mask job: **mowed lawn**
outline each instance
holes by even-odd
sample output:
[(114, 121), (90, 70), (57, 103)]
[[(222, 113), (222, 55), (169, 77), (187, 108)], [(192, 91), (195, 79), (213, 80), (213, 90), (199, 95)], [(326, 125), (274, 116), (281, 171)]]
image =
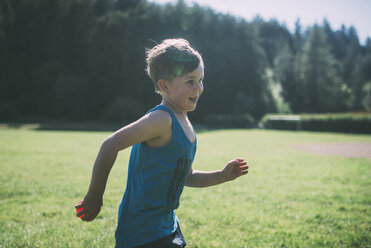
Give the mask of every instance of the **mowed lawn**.
[[(198, 148), (193, 168), (201, 170), (216, 170), (222, 168), (227, 161), (237, 157), (246, 159), (251, 167), (248, 175), (231, 182), (208, 188), (185, 188), (177, 214), (189, 248), (207, 248), (220, 247), (230, 248), (249, 247), (370, 247), (371, 241), (371, 160), (318, 155), (292, 149), (292, 145), (331, 142), (371, 142), (371, 136), (324, 133), (251, 130), (222, 130), (198, 133)], [(83, 198), (89, 185), (92, 166), (100, 146), (108, 132), (41, 131), (26, 129), (10, 129), (2, 127), (0, 131), (0, 247), (113, 247), (118, 207), (126, 184), (127, 166), (130, 149), (121, 152), (111, 173), (107, 186), (102, 211), (95, 221), (88, 223), (81, 222), (75, 215), (74, 205)]]

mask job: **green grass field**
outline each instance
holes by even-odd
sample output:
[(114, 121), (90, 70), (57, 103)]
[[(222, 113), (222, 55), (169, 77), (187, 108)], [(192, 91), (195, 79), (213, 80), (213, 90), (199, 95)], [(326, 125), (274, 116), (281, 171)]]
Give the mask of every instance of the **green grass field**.
[[(248, 175), (228, 183), (204, 189), (185, 188), (177, 214), (189, 248), (225, 247), (229, 248), (252, 247), (371, 247), (371, 160), (316, 155), (292, 149), (292, 145), (325, 142), (371, 142), (371, 135), (353, 135), (322, 133), (247, 130), (204, 131), (198, 135), (198, 149), (193, 167), (200, 170), (214, 170), (222, 168), (226, 162), (235, 157), (244, 157), (251, 167)], [(95, 221), (88, 223), (81, 222), (75, 215), (74, 205), (83, 198), (89, 184), (92, 166), (101, 143), (109, 133), (101, 132), (40, 131), (29, 129), (10, 129), (2, 127), (0, 134), (0, 247), (113, 247), (118, 206), (125, 188), (129, 150), (122, 151), (111, 173), (106, 190), (102, 211)]]

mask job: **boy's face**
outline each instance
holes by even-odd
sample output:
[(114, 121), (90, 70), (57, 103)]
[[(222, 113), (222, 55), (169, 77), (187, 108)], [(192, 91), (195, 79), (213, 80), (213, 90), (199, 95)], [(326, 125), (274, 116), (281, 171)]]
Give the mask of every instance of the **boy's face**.
[(164, 99), (173, 105), (178, 111), (182, 112), (186, 112), (195, 110), (199, 98), (203, 91), (203, 83), (202, 81), (204, 77), (204, 68), (202, 63), (195, 69), (195, 70), (191, 72), (178, 77), (173, 78), (168, 84), (168, 91), (163, 95)]

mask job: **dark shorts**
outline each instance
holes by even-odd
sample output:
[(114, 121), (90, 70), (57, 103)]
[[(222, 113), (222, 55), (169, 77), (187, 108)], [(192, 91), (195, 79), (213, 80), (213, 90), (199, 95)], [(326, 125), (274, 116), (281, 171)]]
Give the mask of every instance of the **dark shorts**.
[(161, 238), (150, 243), (145, 244), (134, 248), (182, 248), (186, 246), (186, 242), (185, 241), (179, 225), (178, 226), (178, 227), (174, 233), (165, 237)]

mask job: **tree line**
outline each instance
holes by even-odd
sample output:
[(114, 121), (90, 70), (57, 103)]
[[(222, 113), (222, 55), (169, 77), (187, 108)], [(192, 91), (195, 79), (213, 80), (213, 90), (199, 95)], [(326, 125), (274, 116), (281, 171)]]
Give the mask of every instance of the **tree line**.
[(166, 38), (185, 38), (202, 54), (205, 64), (205, 90), (197, 110), (191, 115), (194, 120), (201, 123), (209, 116), (225, 115), (230, 116), (251, 115), (258, 121), (267, 112), (306, 113), (366, 111), (371, 110), (371, 39), (361, 45), (355, 28), (342, 26), (340, 30), (333, 30), (326, 20), (320, 25), (316, 24), (304, 30), (298, 19), (294, 33), (274, 19), (267, 21), (259, 17), (249, 21), (229, 15), (218, 13), (211, 9), (196, 4), (189, 6), (181, 0), (174, 4), (159, 5), (142, 0), (0, 0), (0, 121), (84, 121), (88, 120), (111, 121), (132, 121), (160, 102), (160, 96), (154, 93), (153, 84), (145, 73), (145, 48), (149, 48)]

